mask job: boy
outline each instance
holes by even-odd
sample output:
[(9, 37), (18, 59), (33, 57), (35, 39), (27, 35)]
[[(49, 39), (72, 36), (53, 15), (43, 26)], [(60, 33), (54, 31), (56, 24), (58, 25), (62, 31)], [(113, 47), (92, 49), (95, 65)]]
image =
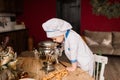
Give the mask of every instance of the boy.
[(79, 67), (84, 70), (87, 71), (92, 77), (93, 71), (93, 60), (94, 62), (93, 54), (86, 44), (81, 37), (81, 36), (74, 31), (72, 30), (72, 26), (67, 22), (61, 19), (55, 18), (53, 18), (49, 20), (42, 24), (42, 26), (47, 35), (48, 38), (50, 38), (54, 41), (60, 43), (64, 43), (64, 50), (67, 57), (70, 61), (71, 63), (71, 67), (69, 67), (65, 68), (69, 71), (73, 71), (78, 67)]

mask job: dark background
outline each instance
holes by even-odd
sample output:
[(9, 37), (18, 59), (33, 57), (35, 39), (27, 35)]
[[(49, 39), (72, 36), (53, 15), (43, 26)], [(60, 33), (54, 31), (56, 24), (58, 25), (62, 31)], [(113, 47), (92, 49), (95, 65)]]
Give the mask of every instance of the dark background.
[[(87, 30), (98, 31), (120, 31), (120, 18), (115, 18), (109, 19), (105, 16), (96, 16), (96, 15), (92, 13), (92, 7), (90, 3), (90, 0), (57, 0), (24, 0), (24, 8), (23, 13), (18, 15), (17, 18), (18, 21), (23, 22), (25, 23), (26, 27), (29, 31), (29, 36), (32, 37), (33, 37), (35, 45), (39, 42), (47, 39), (46, 36), (46, 35), (42, 28), (42, 23), (49, 19), (54, 17), (58, 17), (66, 20), (72, 24), (75, 31), (82, 35), (83, 31), (87, 29)], [(114, 1), (118, 1), (120, 0), (116, 0)]]

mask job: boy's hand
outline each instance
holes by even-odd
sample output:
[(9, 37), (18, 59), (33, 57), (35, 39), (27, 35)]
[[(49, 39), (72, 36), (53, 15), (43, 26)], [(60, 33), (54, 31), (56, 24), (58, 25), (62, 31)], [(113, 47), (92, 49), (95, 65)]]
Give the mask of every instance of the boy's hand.
[(75, 71), (76, 68), (70, 67), (65, 68), (69, 71)]
[(74, 63), (73, 62), (71, 67), (70, 67), (65, 68), (69, 71), (75, 71), (77, 67), (77, 62)]

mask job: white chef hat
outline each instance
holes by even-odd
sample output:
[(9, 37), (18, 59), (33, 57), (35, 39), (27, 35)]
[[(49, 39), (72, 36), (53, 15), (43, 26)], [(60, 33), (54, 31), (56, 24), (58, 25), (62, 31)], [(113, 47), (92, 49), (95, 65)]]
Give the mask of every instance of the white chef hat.
[(48, 38), (59, 36), (65, 34), (65, 33), (67, 30), (72, 28), (71, 24), (61, 19), (55, 18), (53, 18), (49, 20), (42, 24), (42, 26), (44, 30), (44, 32), (45, 30)]

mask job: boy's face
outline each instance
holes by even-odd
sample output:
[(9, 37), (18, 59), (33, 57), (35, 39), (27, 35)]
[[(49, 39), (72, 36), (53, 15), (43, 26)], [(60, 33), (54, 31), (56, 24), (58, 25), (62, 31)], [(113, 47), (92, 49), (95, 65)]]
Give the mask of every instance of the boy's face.
[(61, 43), (62, 43), (64, 39), (64, 35), (59, 35), (61, 36), (58, 36), (51, 38), (54, 42)]

